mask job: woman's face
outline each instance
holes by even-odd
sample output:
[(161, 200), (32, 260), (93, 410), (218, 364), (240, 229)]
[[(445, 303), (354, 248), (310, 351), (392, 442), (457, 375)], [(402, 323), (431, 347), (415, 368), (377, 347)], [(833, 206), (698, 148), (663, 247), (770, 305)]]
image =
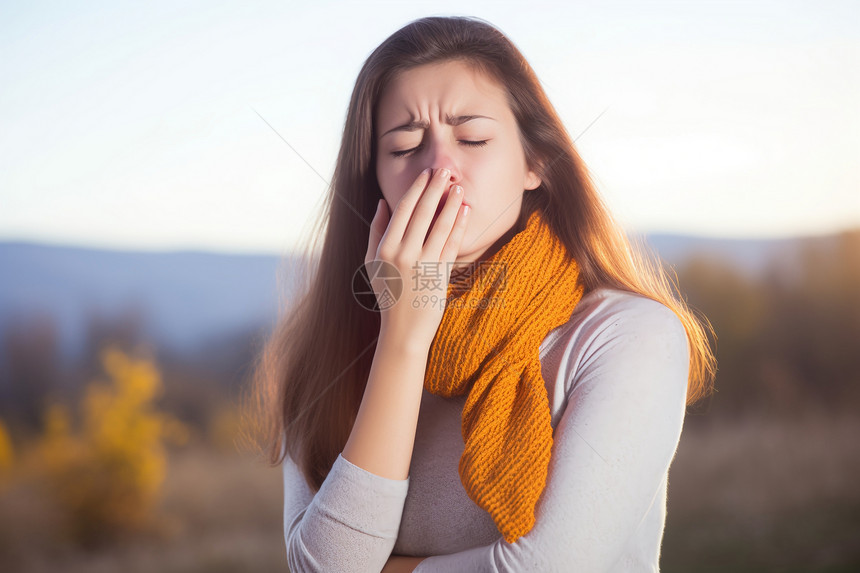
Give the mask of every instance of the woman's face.
[(448, 168), (451, 172), (450, 182), (462, 185), (464, 202), (472, 208), (457, 259), (460, 263), (475, 261), (516, 223), (521, 207), (524, 190), (537, 188), (541, 180), (528, 169), (515, 118), (507, 102), (505, 89), (459, 60), (420, 66), (399, 74), (386, 88), (379, 103), (376, 120), (377, 148), (376, 175), (385, 200), (392, 211), (424, 168)]

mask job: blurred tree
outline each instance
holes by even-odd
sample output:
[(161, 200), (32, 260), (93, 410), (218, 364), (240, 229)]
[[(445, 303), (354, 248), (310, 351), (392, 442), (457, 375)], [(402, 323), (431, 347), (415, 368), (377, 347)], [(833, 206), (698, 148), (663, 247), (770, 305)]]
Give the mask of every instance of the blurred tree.
[(102, 372), (103, 366), (102, 349), (109, 346), (128, 354), (134, 353), (134, 349), (150, 343), (145, 333), (146, 325), (146, 316), (145, 309), (138, 305), (130, 304), (115, 313), (107, 313), (94, 306), (86, 312), (86, 326), (83, 334), (83, 355), (78, 373), (81, 383), (88, 381)]
[(1, 385), (6, 388), (4, 399), (0, 404), (0, 414), (13, 426), (24, 432), (36, 432), (41, 424), (41, 413), (45, 405), (45, 398), (51, 392), (57, 389), (59, 376), (59, 356), (57, 327), (53, 316), (44, 313), (12, 318), (3, 338), (3, 351), (6, 361), (5, 382)]
[(755, 376), (748, 366), (758, 351), (760, 330), (766, 310), (765, 294), (753, 284), (729, 262), (702, 256), (696, 256), (689, 259), (678, 271), (679, 282), (689, 304), (702, 313), (710, 320), (717, 338), (715, 348), (718, 370), (716, 382), (716, 392), (711, 401), (711, 410), (723, 415), (739, 415), (761, 399), (761, 390), (755, 382)]
[(4, 476), (8, 474), (12, 467), (14, 460), (14, 450), (11, 438), (4, 422), (0, 419), (0, 485), (2, 485)]
[(772, 307), (763, 337), (765, 341), (763, 356), (772, 361), (780, 361), (801, 381), (803, 395), (814, 398), (816, 403), (827, 408), (837, 408), (857, 399), (857, 384), (860, 380), (860, 277), (860, 230), (840, 234), (823, 240), (806, 242), (799, 254), (800, 273), (796, 282), (770, 280), (763, 288), (772, 293)]
[(716, 390), (711, 406), (715, 416), (739, 416), (765, 413), (782, 416), (793, 416), (810, 409), (856, 409), (860, 401), (860, 287), (860, 229), (829, 237), (802, 240), (794, 258), (773, 259), (761, 277), (746, 276), (732, 263), (702, 256), (689, 258), (678, 271), (679, 283), (690, 304), (710, 319), (717, 336), (716, 352), (718, 363)]
[(51, 405), (46, 412), (45, 432), (38, 445), (37, 476), (44, 481), (48, 493), (67, 516), (68, 534), (71, 541), (87, 546), (109, 542), (125, 534), (138, 532), (152, 525), (152, 511), (166, 472), (165, 439), (181, 443), (186, 439), (186, 428), (176, 420), (159, 412), (153, 403), (161, 391), (161, 376), (151, 357), (132, 358), (116, 347), (108, 346), (101, 353), (103, 368), (110, 378), (108, 382), (95, 380), (88, 385), (81, 406), (81, 429), (75, 432), (68, 409), (58, 404)]

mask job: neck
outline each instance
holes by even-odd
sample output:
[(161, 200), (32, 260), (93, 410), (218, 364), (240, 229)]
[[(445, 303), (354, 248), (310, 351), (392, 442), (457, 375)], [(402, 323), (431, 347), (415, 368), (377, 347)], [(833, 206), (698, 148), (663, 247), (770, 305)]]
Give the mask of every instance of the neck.
[(470, 257), (458, 258), (454, 264), (452, 271), (452, 277), (457, 276), (461, 278), (470, 274), (477, 267), (479, 263), (488, 259), (494, 255), (518, 233), (525, 227), (520, 217), (517, 222), (496, 241), (486, 249), (476, 256)]

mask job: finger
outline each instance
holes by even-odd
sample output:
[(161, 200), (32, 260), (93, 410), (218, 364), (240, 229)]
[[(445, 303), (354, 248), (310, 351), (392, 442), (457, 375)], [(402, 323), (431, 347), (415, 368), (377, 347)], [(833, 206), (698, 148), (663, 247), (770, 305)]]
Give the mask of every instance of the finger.
[(386, 240), (390, 240), (400, 244), (402, 241), (414, 209), (424, 190), (431, 178), (430, 168), (428, 168), (420, 174), (394, 208), (388, 228)]
[[(450, 234), (440, 255), (440, 261), (451, 263), (455, 261), (460, 249), (461, 243), (467, 227), (471, 210), (470, 206), (462, 204), (458, 210), (456, 221)], [(452, 266), (449, 263), (448, 269)]]
[(434, 215), (446, 190), (449, 186), (450, 172), (446, 169), (441, 169), (434, 174), (427, 188), (420, 197), (408, 226), (402, 242), (409, 248), (421, 251)]
[(426, 240), (424, 246), (424, 253), (432, 260), (438, 260), (441, 252), (456, 222), (460, 206), (463, 200), (464, 194), (460, 185), (454, 185), (449, 189), (446, 201), (439, 216), (428, 231)]
[(370, 226), (367, 251), (365, 257), (365, 264), (377, 258), (378, 248), (387, 225), (387, 208), (384, 199), (379, 199), (376, 210)]

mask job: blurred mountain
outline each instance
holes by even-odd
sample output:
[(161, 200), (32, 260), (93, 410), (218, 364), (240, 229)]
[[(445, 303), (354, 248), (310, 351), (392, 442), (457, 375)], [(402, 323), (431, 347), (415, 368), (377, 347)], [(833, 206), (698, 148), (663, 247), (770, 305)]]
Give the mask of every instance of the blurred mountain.
[(797, 237), (773, 239), (752, 239), (712, 238), (682, 235), (664, 234), (649, 234), (642, 238), (662, 259), (671, 265), (681, 265), (694, 257), (724, 262), (749, 276), (760, 276), (778, 266), (782, 272), (795, 270), (799, 267), (804, 249), (813, 248), (834, 242), (836, 235), (808, 237)]
[(277, 256), (217, 254), (201, 252), (169, 252), (161, 253), (118, 251), (44, 245), (20, 242), (0, 242), (0, 338), (16, 323), (38, 315), (52, 317), (58, 329), (60, 352), (66, 358), (81, 352), (89, 319), (95, 316), (106, 319), (130, 312), (138, 318), (144, 335), (177, 353), (192, 352), (230, 333), (273, 325), (278, 309), (277, 277), (279, 269), (288, 276), (296, 261), (287, 256), (282, 262)]
[[(51, 316), (57, 323), (61, 355), (69, 357), (81, 351), (88, 322), (92, 316), (110, 317), (133, 309), (146, 336), (177, 353), (191, 352), (211, 346), (235, 333), (273, 326), (277, 314), (279, 269), (287, 279), (296, 270), (298, 259), (291, 256), (241, 255), (194, 252), (132, 252), (46, 245), (21, 242), (0, 242), (0, 338), (18, 320), (25, 320), (39, 314)], [(820, 241), (828, 238), (759, 240), (719, 239), (653, 233), (643, 238), (668, 263), (677, 266), (695, 255), (722, 259), (748, 273), (759, 274), (774, 260), (791, 261), (810, 240)]]

